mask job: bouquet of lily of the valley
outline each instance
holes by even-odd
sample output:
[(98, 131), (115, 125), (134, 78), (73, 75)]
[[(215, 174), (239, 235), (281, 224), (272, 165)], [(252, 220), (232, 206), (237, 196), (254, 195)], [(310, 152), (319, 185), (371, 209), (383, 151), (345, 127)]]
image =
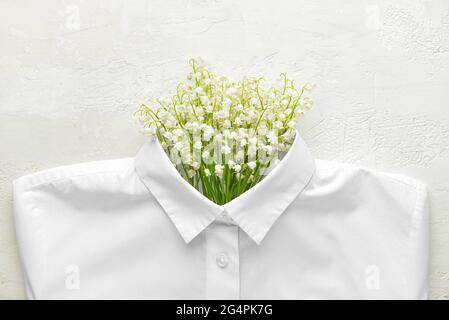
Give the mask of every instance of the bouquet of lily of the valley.
[(173, 95), (142, 104), (134, 114), (135, 119), (140, 122), (143, 132), (158, 140), (179, 172), (190, 184), (215, 203), (222, 205), (232, 200), (251, 188), (259, 182), (277, 165), (281, 158), (289, 149), (295, 139), (297, 118), (312, 106), (312, 100), (307, 94), (313, 87), (308, 82), (298, 88), (285, 74), (281, 74), (279, 82), (275, 85), (270, 85), (262, 78), (244, 78), (240, 81), (232, 81), (223, 76), (219, 77), (214, 74), (199, 60), (190, 60), (191, 71), (187, 76), (187, 81), (179, 83)]

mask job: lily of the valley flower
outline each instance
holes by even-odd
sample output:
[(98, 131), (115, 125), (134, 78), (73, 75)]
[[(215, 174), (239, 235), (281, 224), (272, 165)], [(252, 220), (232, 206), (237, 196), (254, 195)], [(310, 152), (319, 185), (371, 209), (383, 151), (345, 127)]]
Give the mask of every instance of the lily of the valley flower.
[(295, 137), (297, 120), (307, 110), (312, 106), (313, 100), (307, 95), (315, 86), (307, 82), (298, 88), (285, 74), (281, 74), (279, 85), (271, 85), (260, 78), (245, 78), (240, 81), (232, 81), (225, 77), (218, 77), (207, 68), (200, 60), (191, 59), (191, 71), (187, 76), (187, 80), (178, 84), (175, 92), (170, 96), (154, 100), (150, 103), (141, 105), (134, 114), (134, 118), (141, 126), (144, 134), (158, 139), (173, 163), (184, 178), (208, 198), (219, 204), (223, 204), (237, 197), (258, 183), (279, 161), (279, 155), (288, 151)]

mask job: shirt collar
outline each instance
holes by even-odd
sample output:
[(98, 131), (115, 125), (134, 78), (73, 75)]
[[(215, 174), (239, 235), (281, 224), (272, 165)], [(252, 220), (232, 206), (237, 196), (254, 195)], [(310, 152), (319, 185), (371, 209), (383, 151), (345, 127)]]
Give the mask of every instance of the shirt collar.
[(305, 187), (311, 179), (315, 169), (315, 162), (301, 136), (297, 132), (295, 140), (290, 149), (277, 166), (260, 182), (255, 186), (235, 199), (222, 206), (216, 204), (204, 196), (186, 181), (182, 177), (170, 160), (157, 140), (146, 142), (136, 156), (135, 163), (136, 173), (170, 218), (186, 243), (188, 243), (201, 232), (220, 215), (225, 212), (259, 245), (276, 220)]

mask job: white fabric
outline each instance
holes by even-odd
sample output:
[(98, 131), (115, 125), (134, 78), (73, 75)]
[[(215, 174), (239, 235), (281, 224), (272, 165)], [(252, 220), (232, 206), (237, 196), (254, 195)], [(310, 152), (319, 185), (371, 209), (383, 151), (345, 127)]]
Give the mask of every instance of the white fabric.
[(223, 206), (212, 203), (181, 178), (157, 142), (147, 142), (135, 158), (92, 162), (55, 168), (22, 177), (14, 181), (14, 204), (17, 234), (28, 298), (33, 299), (272, 299), (425, 299), (427, 295), (428, 249), (428, 212), (425, 186), (416, 180), (397, 175), (376, 172), (355, 166), (314, 159), (298, 134), (293, 146), (277, 167), (260, 183), (238, 198)]

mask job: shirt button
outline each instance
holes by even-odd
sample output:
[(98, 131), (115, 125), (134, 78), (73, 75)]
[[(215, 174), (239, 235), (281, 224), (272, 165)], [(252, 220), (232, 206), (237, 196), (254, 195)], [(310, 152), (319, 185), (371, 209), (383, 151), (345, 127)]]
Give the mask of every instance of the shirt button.
[(225, 268), (227, 267), (229, 263), (229, 259), (227, 254), (225, 253), (220, 253), (216, 258), (216, 262), (217, 266), (221, 268)]
[(225, 220), (230, 220), (230, 218), (228, 214), (224, 212), (221, 214), (221, 217)]
[(233, 221), (231, 217), (225, 212), (224, 212), (220, 214), (221, 220), (226, 223), (232, 223)]

